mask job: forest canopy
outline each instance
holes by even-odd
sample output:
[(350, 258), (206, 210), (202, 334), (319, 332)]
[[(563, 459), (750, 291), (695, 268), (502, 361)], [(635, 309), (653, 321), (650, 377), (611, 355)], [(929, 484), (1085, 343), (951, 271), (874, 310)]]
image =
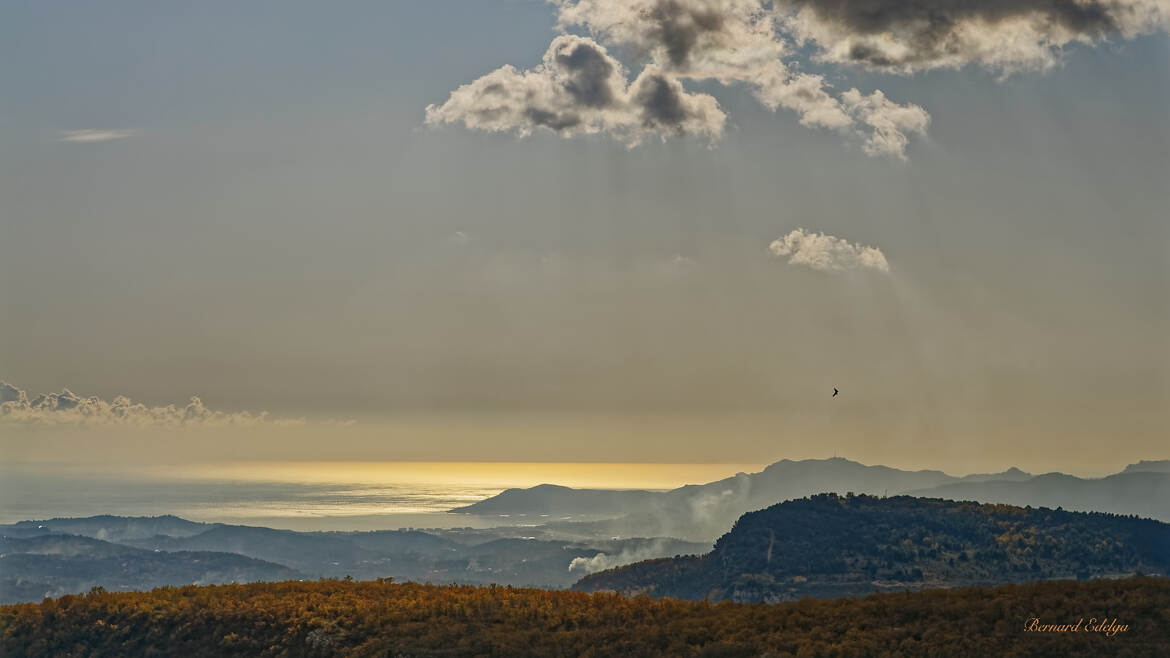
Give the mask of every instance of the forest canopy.
[[(1170, 579), (1135, 577), (1121, 580), (1071, 581), (871, 595), (865, 598), (811, 599), (774, 605), (701, 602), (503, 587), (442, 586), (330, 580), (155, 589), (144, 593), (92, 593), (0, 608), (0, 649), (8, 657), (128, 655), (241, 656), (772, 656), (985, 655), (1156, 655), (1170, 645)], [(1038, 626), (1078, 624), (1081, 630), (1060, 632)]]

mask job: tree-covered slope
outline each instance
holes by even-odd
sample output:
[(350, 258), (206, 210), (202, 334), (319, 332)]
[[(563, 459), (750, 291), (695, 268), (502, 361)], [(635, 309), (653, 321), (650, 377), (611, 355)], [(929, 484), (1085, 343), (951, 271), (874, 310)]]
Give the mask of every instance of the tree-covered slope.
[[(172, 588), (143, 593), (100, 593), (0, 608), (0, 653), (11, 658), (50, 656), (499, 656), (503, 657), (602, 656), (738, 657), (759, 656), (1048, 656), (1162, 656), (1170, 642), (1170, 579), (1135, 578), (1086, 582), (1052, 582), (1027, 585), (877, 595), (862, 599), (808, 600), (774, 605), (724, 604), (508, 588), (329, 581)], [(1081, 625), (1077, 632), (1027, 631), (1034, 618), (1037, 625)]]
[(881, 590), (1029, 582), (1048, 579), (1105, 577), (1136, 573), (1167, 574), (1170, 570), (1170, 524), (1132, 517), (907, 497), (843, 496), (824, 494), (779, 504), (743, 515), (707, 555), (653, 560), (593, 574), (582, 579), (574, 588), (584, 591), (608, 590), (692, 599), (748, 601), (779, 601), (811, 596), (825, 597), (866, 593)]
[(165, 585), (207, 584), (300, 578), (304, 575), (286, 566), (231, 553), (203, 551), (156, 552), (79, 536), (54, 534), (27, 538), (0, 537), (0, 604), (34, 600), (101, 587), (113, 590), (143, 590)]

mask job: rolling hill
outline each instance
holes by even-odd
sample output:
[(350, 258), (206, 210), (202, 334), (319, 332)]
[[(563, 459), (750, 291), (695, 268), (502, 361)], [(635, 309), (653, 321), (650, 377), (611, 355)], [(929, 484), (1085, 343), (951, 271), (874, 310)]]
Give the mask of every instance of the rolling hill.
[(184, 537), (199, 534), (211, 528), (213, 524), (194, 522), (171, 515), (148, 517), (130, 517), (106, 515), (77, 518), (57, 518), (35, 521), (26, 521), (0, 526), (0, 532), (9, 537), (35, 536), (53, 533), (77, 535), (113, 542), (119, 542), (162, 535), (174, 537)]
[(824, 494), (779, 504), (742, 516), (706, 555), (650, 560), (586, 576), (573, 587), (588, 592), (611, 590), (627, 594), (645, 594), (698, 600), (775, 601), (862, 594), (878, 591), (1028, 582), (1047, 579), (1112, 577), (1139, 572), (1164, 575), (1170, 572), (1170, 525), (1151, 520), (1102, 514), (957, 502), (901, 496), (888, 498)]
[(202, 551), (156, 552), (74, 535), (44, 535), (28, 538), (0, 538), (0, 603), (12, 603), (89, 590), (93, 587), (103, 587), (114, 591), (141, 590), (167, 585), (210, 584), (303, 578), (302, 574), (285, 566), (230, 553)]
[[(390, 530), (361, 532), (300, 532), (248, 526), (193, 523), (174, 517), (97, 517), (24, 522), (0, 526), (0, 602), (35, 601), (49, 595), (80, 593), (98, 585), (113, 590), (137, 590), (154, 586), (320, 577), (388, 578), (438, 583), (505, 584), (555, 588), (568, 587), (584, 574), (644, 559), (709, 549), (710, 545), (665, 538), (645, 539), (591, 538), (585, 541), (559, 538), (534, 528), (502, 528), (496, 531), (464, 529), (445, 531)], [(103, 541), (94, 537), (122, 537), (122, 542)], [(65, 534), (63, 528), (91, 535)]]

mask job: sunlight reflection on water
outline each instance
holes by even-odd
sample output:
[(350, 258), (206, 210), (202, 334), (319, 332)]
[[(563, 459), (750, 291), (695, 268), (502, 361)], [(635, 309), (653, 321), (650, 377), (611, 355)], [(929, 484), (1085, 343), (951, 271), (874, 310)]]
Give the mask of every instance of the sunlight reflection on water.
[(228, 463), (126, 468), (98, 471), (80, 465), (6, 464), (0, 467), (0, 522), (107, 514), (134, 516), (172, 514), (193, 520), (308, 529), (366, 529), (374, 527), (487, 527), (493, 525), (524, 525), (547, 522), (549, 518), (515, 516), (475, 517), (446, 511), (496, 495), (506, 489), (553, 483), (576, 487), (661, 489), (727, 477), (738, 471), (758, 471), (760, 465), (672, 464), (486, 463), (400, 462), (234, 462)]

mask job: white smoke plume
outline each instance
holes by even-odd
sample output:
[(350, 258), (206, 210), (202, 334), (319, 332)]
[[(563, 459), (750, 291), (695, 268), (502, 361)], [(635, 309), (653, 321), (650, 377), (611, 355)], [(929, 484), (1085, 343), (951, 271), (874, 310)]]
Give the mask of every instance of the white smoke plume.
[(569, 572), (580, 572), (585, 575), (646, 560), (670, 556), (672, 548), (665, 539), (658, 539), (629, 548), (624, 548), (616, 554), (599, 553), (592, 557), (578, 557), (573, 559), (568, 566)]

